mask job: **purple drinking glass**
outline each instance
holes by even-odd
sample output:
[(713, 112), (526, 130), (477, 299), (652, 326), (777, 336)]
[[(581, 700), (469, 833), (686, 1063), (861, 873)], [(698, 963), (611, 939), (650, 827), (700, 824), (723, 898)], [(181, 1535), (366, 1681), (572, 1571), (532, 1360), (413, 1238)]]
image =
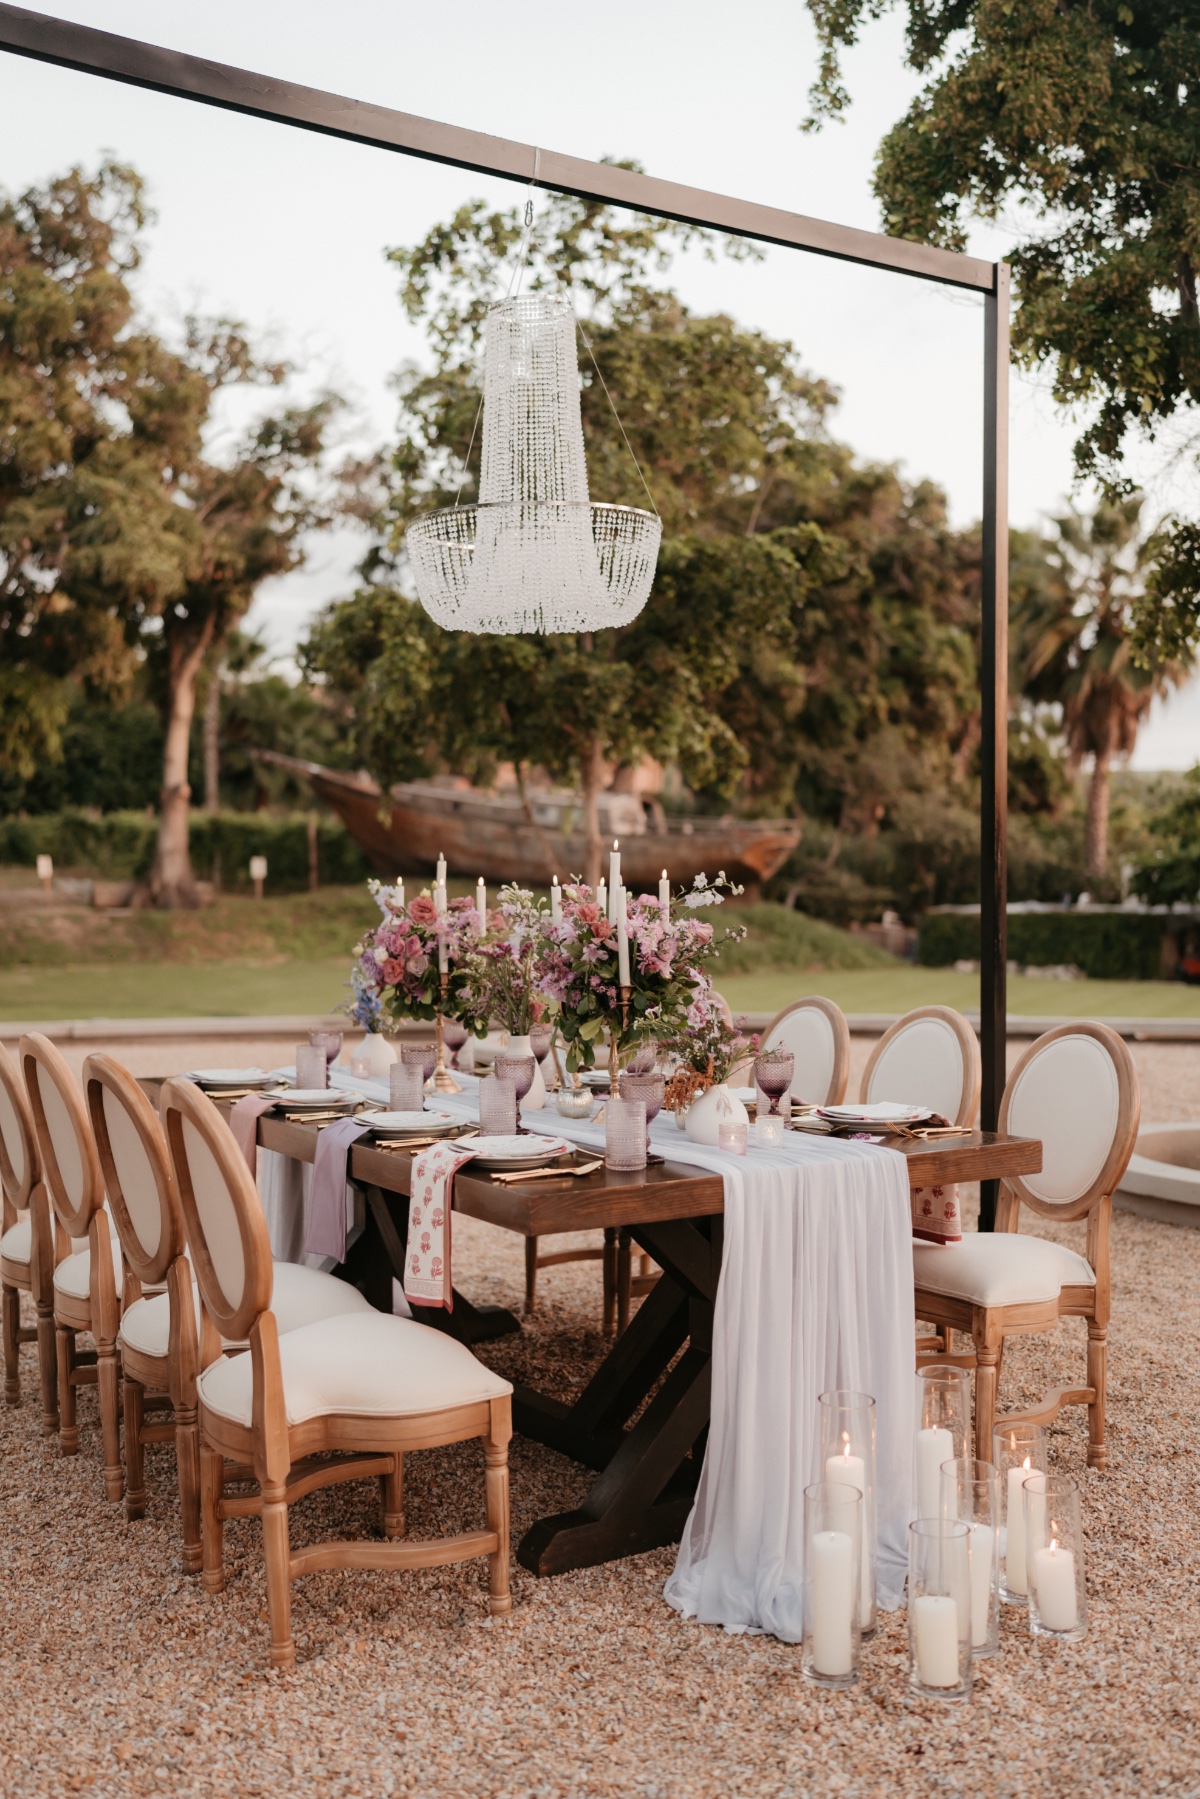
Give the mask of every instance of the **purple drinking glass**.
[(450, 1052), (450, 1067), (457, 1068), (457, 1052), (465, 1043), (469, 1035), (467, 1028), (457, 1020), (446, 1018), (443, 1022), (443, 1040), (446, 1047)]
[(517, 1101), (517, 1134), (528, 1134), (521, 1121), (520, 1110), (521, 1102), (531, 1089), (537, 1065), (534, 1055), (512, 1055), (500, 1054), (495, 1057), (494, 1070), (496, 1077), (512, 1083)]
[(436, 1067), (437, 1051), (435, 1042), (421, 1042), (414, 1044), (403, 1044), (400, 1050), (400, 1059), (405, 1066), (420, 1070), (423, 1087), (428, 1081)]
[(540, 1062), (549, 1052), (553, 1041), (555, 1028), (553, 1024), (536, 1024), (530, 1027), (529, 1037), (531, 1049), (535, 1058)]
[(779, 1100), (788, 1091), (794, 1076), (795, 1059), (793, 1052), (782, 1049), (772, 1049), (760, 1053), (755, 1057), (754, 1068), (757, 1087), (771, 1099), (769, 1115), (779, 1116)]
[(645, 1107), (647, 1134), (647, 1147), (649, 1152), (649, 1126), (662, 1107), (666, 1081), (661, 1073), (626, 1070), (619, 1075), (619, 1096), (624, 1101), (642, 1101)]
[(344, 1037), (343, 1031), (330, 1029), (313, 1029), (308, 1032), (308, 1040), (311, 1047), (324, 1049), (327, 1065), (332, 1065), (337, 1058), (342, 1048)]
[(638, 1047), (629, 1064), (628, 1072), (639, 1075), (651, 1074), (654, 1070), (658, 1055), (658, 1045), (656, 1041), (652, 1040)]

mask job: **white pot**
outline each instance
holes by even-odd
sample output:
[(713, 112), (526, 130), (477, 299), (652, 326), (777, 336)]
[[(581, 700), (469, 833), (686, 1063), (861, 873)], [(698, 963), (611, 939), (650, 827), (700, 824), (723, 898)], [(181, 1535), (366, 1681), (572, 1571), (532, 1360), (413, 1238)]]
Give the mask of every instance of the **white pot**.
[(366, 1033), (355, 1052), (355, 1057), (366, 1059), (369, 1065), (369, 1078), (386, 1083), (389, 1079), (389, 1067), (398, 1060), (395, 1045), (378, 1033)]
[(717, 1147), (719, 1143), (719, 1127), (723, 1124), (739, 1122), (748, 1124), (748, 1113), (741, 1101), (736, 1098), (724, 1083), (711, 1087), (695, 1099), (687, 1109), (684, 1127), (689, 1138), (693, 1141), (706, 1146)]
[[(535, 1064), (533, 1082), (520, 1107), (522, 1115), (541, 1110), (546, 1106), (547, 1090), (540, 1065), (535, 1058)], [(529, 1035), (512, 1036), (502, 1052), (507, 1055), (524, 1056), (533, 1054)]]

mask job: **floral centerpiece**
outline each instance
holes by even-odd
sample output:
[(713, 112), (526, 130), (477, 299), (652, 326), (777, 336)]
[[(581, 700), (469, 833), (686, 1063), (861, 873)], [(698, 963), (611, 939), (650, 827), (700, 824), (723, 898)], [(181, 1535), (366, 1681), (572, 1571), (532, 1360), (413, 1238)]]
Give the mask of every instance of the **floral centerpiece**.
[(466, 950), (460, 972), (460, 1017), (481, 1035), (494, 1022), (516, 1039), (525, 1039), (547, 1010), (539, 991), (538, 974), (542, 948), (542, 934), (549, 921), (549, 913), (529, 890), (510, 883), (501, 890), (498, 906), (490, 910), (486, 934), (476, 933)]
[(744, 929), (730, 928), (717, 937), (711, 924), (692, 915), (697, 909), (722, 903), (722, 886), (735, 894), (741, 891), (721, 876), (710, 886), (701, 874), (690, 891), (671, 903), (647, 894), (627, 901), (624, 920), (629, 979), (624, 989), (621, 982), (620, 925), (605, 917), (588, 885), (579, 882), (562, 888), (562, 918), (544, 923), (537, 979), (543, 996), (559, 1006), (559, 1027), (568, 1049), (567, 1064), (572, 1072), (595, 1065), (596, 1045), (607, 1031), (616, 1071), (643, 1044), (683, 1035), (707, 1019), (712, 987), (707, 965), (720, 954), (720, 944), (744, 936)]
[(350, 1017), (369, 1031), (395, 1029), (403, 1020), (434, 1020), (440, 1015), (470, 1021), (463, 1008), (466, 959), (480, 940), (481, 920), (471, 900), (455, 897), (441, 913), (428, 890), (403, 905), (396, 889), (373, 879), (368, 886), (381, 911), (380, 923), (365, 933), (355, 947), (351, 983), (353, 997), (348, 1006)]
[(710, 992), (700, 997), (693, 1008), (688, 1030), (681, 1035), (661, 1043), (660, 1048), (676, 1060), (678, 1066), (667, 1083), (663, 1103), (666, 1110), (683, 1111), (703, 1092), (726, 1083), (737, 1065), (757, 1047), (757, 1038), (743, 1035), (744, 1017), (730, 1023)]

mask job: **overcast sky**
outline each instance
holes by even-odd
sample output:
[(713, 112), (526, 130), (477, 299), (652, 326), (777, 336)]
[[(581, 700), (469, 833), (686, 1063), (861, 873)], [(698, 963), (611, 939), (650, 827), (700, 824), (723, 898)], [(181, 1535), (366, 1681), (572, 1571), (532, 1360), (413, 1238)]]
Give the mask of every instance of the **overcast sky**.
[[(608, 0), (604, 9), (567, 0), (461, 0), (436, 6), (411, 0), (209, 0), (201, 10), (146, 0), (41, 0), (63, 17), (336, 92), (586, 157), (633, 156), (653, 174), (874, 230), (880, 222), (869, 184), (876, 143), (918, 86), (903, 64), (898, 18), (873, 25), (846, 64), (854, 105), (847, 122), (810, 137), (799, 130), (816, 56), (813, 35), (800, 0)], [(385, 439), (395, 422), (388, 375), (423, 346), (401, 315), (384, 246), (413, 242), (470, 196), (511, 205), (522, 188), (0, 55), (0, 185), (17, 191), (77, 162), (89, 167), (109, 151), (145, 175), (157, 216), (137, 286), (142, 308), (162, 324), (195, 308), (238, 316), (301, 364), (313, 389), (330, 384), (351, 403), (355, 442)], [(681, 259), (672, 277), (688, 303), (792, 339), (807, 365), (842, 391), (832, 428), (863, 456), (894, 462), (945, 487), (956, 524), (980, 514), (981, 301), (949, 290), (776, 248), (757, 265)], [(1013, 385), (1011, 486), (1013, 523), (1034, 524), (1070, 492), (1073, 423), (1054, 409), (1044, 383), (1017, 375)], [(361, 543), (348, 533), (315, 544), (307, 570), (263, 589), (251, 621), (280, 653), (292, 647), (314, 609), (349, 589)], [(1142, 768), (1191, 766), (1200, 755), (1200, 685), (1158, 708), (1134, 759)], [(970, 248), (991, 257), (1006, 249), (1005, 234), (979, 230)]]

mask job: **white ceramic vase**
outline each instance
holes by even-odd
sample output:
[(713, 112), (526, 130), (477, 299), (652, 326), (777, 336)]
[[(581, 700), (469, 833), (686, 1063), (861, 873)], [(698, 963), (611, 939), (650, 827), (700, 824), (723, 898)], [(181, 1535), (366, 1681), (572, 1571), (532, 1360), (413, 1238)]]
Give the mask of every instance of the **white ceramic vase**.
[[(535, 1057), (535, 1064), (533, 1081), (529, 1091), (521, 1103), (520, 1109), (522, 1114), (541, 1110), (546, 1106), (547, 1090), (540, 1065)], [(515, 1056), (533, 1055), (530, 1038), (528, 1034), (522, 1036), (512, 1036), (502, 1053)]]
[(724, 1083), (711, 1087), (692, 1101), (685, 1115), (685, 1130), (691, 1141), (716, 1148), (719, 1143), (719, 1127), (723, 1124), (739, 1122), (748, 1124), (748, 1113), (741, 1101), (736, 1098)]
[(366, 1059), (369, 1065), (369, 1078), (386, 1083), (389, 1079), (389, 1067), (398, 1060), (395, 1046), (379, 1033), (366, 1033), (354, 1054), (356, 1058)]

